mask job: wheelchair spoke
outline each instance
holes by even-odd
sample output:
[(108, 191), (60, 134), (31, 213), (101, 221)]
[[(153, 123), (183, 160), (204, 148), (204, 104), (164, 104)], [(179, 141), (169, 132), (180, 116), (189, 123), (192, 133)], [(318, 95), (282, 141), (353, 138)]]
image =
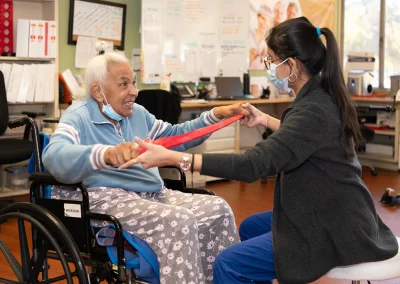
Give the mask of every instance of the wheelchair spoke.
[[(16, 218), (19, 220), (25, 220), (31, 223), (33, 227), (37, 228), (49, 242), (53, 248), (57, 253), (60, 257), (60, 261), (65, 274), (66, 275), (60, 277), (54, 278), (50, 280), (46, 280), (46, 281), (42, 283), (53, 283), (60, 280), (53, 280), (58, 278), (66, 280), (67, 284), (73, 284), (72, 278), (72, 274), (70, 270), (61, 248), (58, 244), (56, 240), (44, 225), (41, 224), (38, 220), (31, 216), (23, 213), (17, 212), (12, 212), (0, 215), (0, 221), (4, 220), (8, 220), (10, 218)], [(35, 281), (34, 283), (38, 283), (38, 280), (30, 278), (28, 282), (24, 279), (23, 283), (31, 283)], [(31, 277), (32, 270), (32, 266), (29, 260), (29, 271)]]
[(11, 284), (19, 284), (22, 282), (18, 282), (9, 280), (2, 278), (0, 278), (0, 283)]
[(42, 243), (42, 247), (41, 245), (40, 250), (34, 265), (32, 275), (32, 279), (38, 279), (39, 273), (43, 271), (44, 269), (44, 262), (46, 258), (46, 254), (48, 250), (48, 245), (47, 241), (45, 241)]
[(24, 220), (20, 219), (18, 219), (18, 226), (20, 245), (21, 263), (24, 282), (28, 282), (32, 281), (31, 266), (30, 256), (28, 243), (27, 240), (25, 227)]
[[(29, 283), (57, 283), (63, 280), (64, 283), (73, 284), (73, 278), (77, 277), (78, 283), (85, 284), (89, 283), (84, 262), (80, 253), (77, 245), (68, 231), (62, 223), (50, 212), (45, 208), (39, 204), (21, 203), (16, 203), (7, 207), (7, 210), (3, 210), (0, 216), (0, 222), (5, 221), (11, 218), (15, 218), (23, 220), (30, 223), (34, 239), (32, 244), (33, 248), (31, 259), (29, 265), (31, 276)], [(54, 251), (56, 258), (60, 263), (64, 274), (58, 274), (56, 278), (51, 278), (47, 277), (47, 260), (50, 254), (54, 254), (48, 250)], [(20, 266), (20, 273), (21, 281), (15, 283), (19, 283), (23, 282), (23, 271)], [(73, 262), (75, 269), (69, 267), (68, 262)], [(44, 241), (46, 241), (47, 247), (44, 247)], [(14, 283), (9, 279), (7, 283)], [(22, 228), (21, 234), (25, 231)], [(1, 280), (0, 283), (6, 283)]]
[[(38, 284), (43, 284), (54, 283), (58, 282), (62, 280), (66, 280), (69, 281), (68, 277), (65, 275), (56, 277), (46, 280), (35, 282)], [(77, 273), (71, 273), (71, 278), (77, 276)]]
[[(17, 278), (18, 278), (19, 282), (15, 282), (18, 283), (23, 282), (23, 279), (22, 268), (14, 256), (8, 248), (0, 238), (0, 249), (10, 265), (13, 271)], [(0, 278), (1, 281), (3, 279), (1, 278)], [(7, 282), (2, 281), (5, 283)]]

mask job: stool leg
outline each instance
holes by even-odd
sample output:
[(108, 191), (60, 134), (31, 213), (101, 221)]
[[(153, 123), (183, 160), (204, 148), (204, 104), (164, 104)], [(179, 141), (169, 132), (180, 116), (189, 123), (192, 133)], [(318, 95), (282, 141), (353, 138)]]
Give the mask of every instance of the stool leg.
[(352, 284), (361, 284), (361, 281), (354, 281), (353, 279)]

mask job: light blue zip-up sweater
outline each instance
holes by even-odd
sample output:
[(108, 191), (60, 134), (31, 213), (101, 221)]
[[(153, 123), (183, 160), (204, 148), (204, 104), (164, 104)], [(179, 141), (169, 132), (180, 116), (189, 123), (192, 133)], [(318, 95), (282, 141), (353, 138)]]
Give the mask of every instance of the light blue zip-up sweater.
[[(43, 152), (43, 164), (54, 177), (61, 182), (72, 183), (83, 181), (87, 187), (105, 187), (120, 188), (131, 191), (140, 192), (157, 192), (163, 188), (163, 183), (157, 168), (145, 169), (139, 164), (123, 170), (107, 166), (104, 161), (104, 154), (107, 149), (123, 142), (135, 141), (133, 137), (137, 136), (142, 139), (149, 138), (153, 140), (161, 137), (182, 134), (220, 121), (214, 116), (213, 111), (203, 112), (199, 118), (181, 124), (173, 125), (156, 118), (140, 105), (135, 104), (132, 115), (120, 121), (120, 135), (115, 126), (103, 116), (98, 107), (97, 102), (92, 98), (87, 99), (89, 100), (77, 102), (70, 106), (62, 116), (55, 132), (51, 137), (50, 142)], [(208, 137), (203, 137), (174, 149), (182, 151), (200, 144)]]

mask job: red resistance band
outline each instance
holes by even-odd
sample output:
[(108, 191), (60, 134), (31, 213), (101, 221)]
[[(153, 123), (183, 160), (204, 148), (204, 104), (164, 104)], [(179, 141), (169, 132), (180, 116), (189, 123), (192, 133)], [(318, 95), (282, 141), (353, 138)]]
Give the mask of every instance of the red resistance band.
[[(184, 144), (202, 137), (212, 133), (231, 124), (239, 119), (243, 118), (243, 115), (236, 115), (236, 116), (226, 119), (212, 125), (197, 129), (190, 132), (174, 136), (163, 137), (155, 140), (150, 143), (160, 145), (168, 149)], [(140, 146), (140, 155), (146, 151), (146, 148)], [(149, 138), (144, 141), (149, 142)]]

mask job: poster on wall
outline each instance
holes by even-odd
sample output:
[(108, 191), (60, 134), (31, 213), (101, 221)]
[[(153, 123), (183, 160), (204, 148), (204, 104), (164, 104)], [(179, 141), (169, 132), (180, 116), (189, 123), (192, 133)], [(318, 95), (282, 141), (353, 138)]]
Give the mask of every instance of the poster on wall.
[(313, 25), (321, 27), (327, 27), (334, 31), (335, 5), (335, 0), (249, 0), (249, 70), (265, 70), (263, 59), (267, 54), (268, 49), (266, 44), (265, 39), (270, 29), (274, 26), (286, 20), (302, 16), (307, 17)]

